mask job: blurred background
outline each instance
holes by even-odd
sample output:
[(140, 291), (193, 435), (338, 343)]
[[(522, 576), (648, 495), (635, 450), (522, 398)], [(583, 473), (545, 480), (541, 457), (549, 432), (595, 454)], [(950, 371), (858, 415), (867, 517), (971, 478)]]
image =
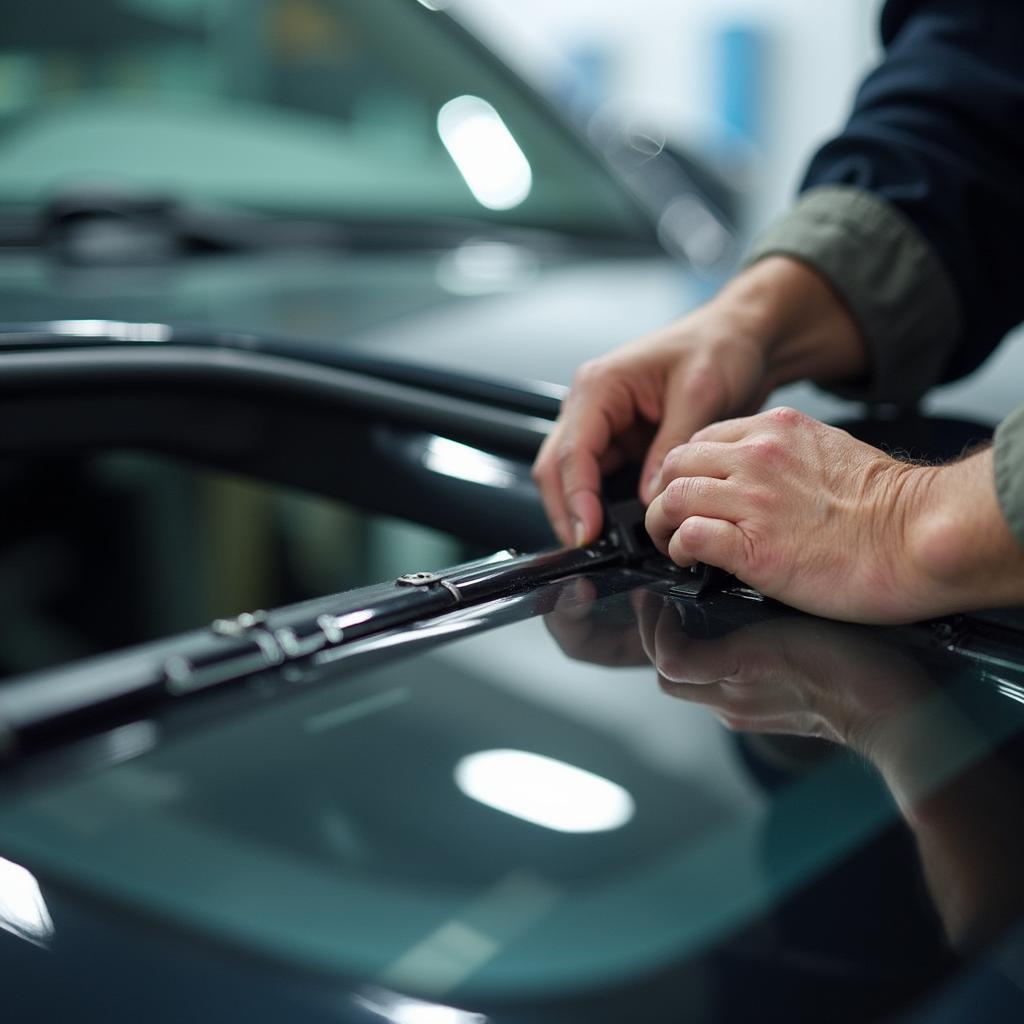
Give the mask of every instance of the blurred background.
[(877, 26), (882, 0), (829, 0), (828, 4), (799, 0), (597, 0), (520, 0), (512, 5), (499, 0), (453, 0), (448, 6), (540, 89), (568, 109), (579, 122), (610, 116), (662, 133), (668, 142), (720, 169), (739, 189), (741, 224), (749, 234), (765, 224), (794, 194), (809, 155), (844, 122), (859, 81), (881, 54)]
[[(878, 23), (884, 0), (633, 0), (516, 0), (429, 0), (454, 12), (519, 72), (591, 134), (605, 122), (634, 127), (702, 163), (731, 186), (738, 239), (735, 255), (791, 203), (814, 150), (844, 125), (860, 81), (882, 55)], [(1001, 418), (1019, 403), (1019, 381), (1024, 370), (1024, 330), (1017, 328), (978, 372), (936, 390), (923, 403), (931, 413), (955, 416), (982, 408)], [(774, 397), (824, 417), (844, 414), (838, 405), (824, 402), (808, 386), (796, 385)]]

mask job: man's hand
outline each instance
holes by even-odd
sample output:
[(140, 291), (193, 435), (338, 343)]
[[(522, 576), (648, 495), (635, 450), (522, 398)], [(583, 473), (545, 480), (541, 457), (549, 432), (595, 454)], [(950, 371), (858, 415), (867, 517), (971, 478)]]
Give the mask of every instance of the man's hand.
[(841, 431), (785, 407), (751, 417), (722, 422), (703, 429), (668, 455), (661, 470), (660, 493), (649, 508), (645, 525), (658, 548), (682, 566), (701, 561), (727, 570), (767, 595), (819, 615), (859, 622), (902, 622), (981, 607), (1024, 602), (1024, 552), (1011, 535), (996, 498), (991, 450), (945, 467), (918, 466), (897, 460)]
[(719, 416), (756, 409), (765, 396), (765, 363), (761, 347), (728, 319), (705, 307), (678, 325), (635, 342), (578, 368), (555, 429), (541, 448), (534, 469), (551, 523), (560, 539), (567, 544), (583, 544), (597, 537), (603, 522), (600, 498), (601, 478), (629, 461), (645, 459), (641, 479), (641, 497), (649, 501), (655, 492), (649, 481), (670, 449)]
[(707, 706), (727, 727), (735, 731), (796, 735), (819, 738), (850, 746), (868, 755), (879, 724), (906, 712), (930, 694), (935, 687), (918, 665), (897, 647), (883, 643), (876, 634), (861, 627), (795, 616), (760, 622), (713, 639), (692, 639), (679, 624), (678, 608), (669, 601), (659, 606), (651, 602), (639, 609), (639, 624), (647, 656), (657, 669), (660, 687), (671, 696)]
[(711, 302), (673, 325), (580, 367), (553, 431), (542, 446), (533, 470), (552, 526), (564, 544), (584, 544), (596, 538), (603, 522), (600, 499), (601, 478), (627, 461), (644, 459), (640, 497), (647, 503), (658, 494), (655, 483), (665, 454), (715, 419), (755, 412), (772, 388), (798, 378), (832, 379), (856, 375), (865, 369), (864, 344), (844, 307), (819, 275), (794, 260), (782, 256), (766, 258), (738, 276)]

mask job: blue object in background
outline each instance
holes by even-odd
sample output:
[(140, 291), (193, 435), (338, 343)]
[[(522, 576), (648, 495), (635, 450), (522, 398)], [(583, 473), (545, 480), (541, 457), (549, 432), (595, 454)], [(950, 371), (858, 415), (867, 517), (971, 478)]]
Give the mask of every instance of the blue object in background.
[(722, 26), (715, 34), (714, 45), (714, 64), (716, 113), (723, 127), (728, 141), (761, 142), (763, 129), (763, 97), (767, 59), (767, 35), (765, 31), (748, 25), (735, 24)]
[(571, 47), (567, 53), (572, 73), (561, 89), (562, 99), (573, 114), (581, 118), (585, 118), (599, 108), (608, 96), (612, 57), (607, 47), (597, 43), (586, 43)]

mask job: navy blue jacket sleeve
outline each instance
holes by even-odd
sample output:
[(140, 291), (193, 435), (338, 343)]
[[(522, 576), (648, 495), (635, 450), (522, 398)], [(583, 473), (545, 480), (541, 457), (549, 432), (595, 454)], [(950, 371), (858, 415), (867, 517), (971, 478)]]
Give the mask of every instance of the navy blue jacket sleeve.
[(868, 191), (898, 209), (923, 235), (949, 274), (961, 302), (962, 330), (941, 374), (943, 381), (964, 375), (985, 359), (1008, 329), (1024, 319), (1024, 285), (1020, 274), (1024, 236), (1024, 0), (889, 0), (881, 17), (885, 59), (862, 84), (845, 130), (815, 154), (801, 190), (826, 185), (847, 185)]

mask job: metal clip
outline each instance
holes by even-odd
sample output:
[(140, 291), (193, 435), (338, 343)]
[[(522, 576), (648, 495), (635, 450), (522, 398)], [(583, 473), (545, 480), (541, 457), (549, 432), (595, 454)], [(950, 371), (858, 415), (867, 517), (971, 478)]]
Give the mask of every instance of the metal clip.
[(245, 612), (232, 619), (216, 619), (211, 623), (210, 628), (213, 633), (219, 636), (235, 639), (240, 638), (266, 623), (267, 613), (263, 610), (257, 610), (252, 612)]
[(670, 595), (691, 598), (701, 597), (714, 581), (715, 569), (702, 563), (696, 563), (685, 573), (683, 581), (675, 584), (669, 590)]
[(459, 605), (462, 601), (462, 595), (459, 589), (455, 584), (435, 573), (421, 571), (402, 575), (395, 580), (396, 585), (401, 585), (419, 587), (424, 587), (436, 584), (441, 586), (449, 592)]
[(416, 572), (405, 574), (397, 578), (395, 582), (399, 585), (424, 586), (442, 582), (441, 577), (435, 573), (425, 572)]

